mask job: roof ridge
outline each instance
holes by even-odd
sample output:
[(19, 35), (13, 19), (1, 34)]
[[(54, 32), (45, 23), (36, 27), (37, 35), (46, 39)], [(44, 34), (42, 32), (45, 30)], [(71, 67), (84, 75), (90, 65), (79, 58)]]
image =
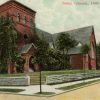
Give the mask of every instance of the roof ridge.
[[(65, 31), (67, 30), (60, 32), (59, 33), (60, 33), (72, 31), (78, 30), (86, 28), (95, 27), (92, 25), (88, 26), (86, 26), (78, 28), (77, 28), (70, 30), (72, 29)], [(57, 33), (53, 33), (56, 34), (57, 34)]]
[(78, 28), (71, 30), (68, 31), (78, 30), (86, 28), (94, 27), (92, 24), (91, 26), (87, 26)]
[(16, 0), (9, 0), (0, 5), (0, 7), (8, 3), (13, 2), (14, 2), (23, 6), (23, 7), (28, 9), (32, 12), (36, 13), (37, 12), (27, 6)]
[(29, 44), (24, 44), (21, 50), (21, 54), (26, 53), (30, 50), (31, 47), (32, 49), (32, 45), (35, 49), (37, 49), (35, 45), (33, 44), (35, 43), (27, 43)]
[(43, 30), (40, 28), (36, 27), (36, 29), (47, 33), (52, 34), (50, 32)]

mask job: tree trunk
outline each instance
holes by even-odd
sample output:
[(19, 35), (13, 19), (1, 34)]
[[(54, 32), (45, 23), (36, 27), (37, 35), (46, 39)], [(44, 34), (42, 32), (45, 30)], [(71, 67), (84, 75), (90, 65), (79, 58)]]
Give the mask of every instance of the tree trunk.
[(11, 74), (11, 60), (9, 58), (7, 62), (8, 70), (8, 74)]
[(69, 62), (68, 57), (68, 50), (66, 50), (66, 60), (67, 58), (66, 65), (67, 69), (68, 67), (68, 60)]
[(63, 69), (65, 69), (65, 50), (63, 48)]

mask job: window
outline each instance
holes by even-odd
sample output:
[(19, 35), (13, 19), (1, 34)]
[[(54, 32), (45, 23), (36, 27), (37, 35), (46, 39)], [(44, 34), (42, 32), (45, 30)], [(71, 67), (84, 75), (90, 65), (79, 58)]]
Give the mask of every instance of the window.
[(86, 54), (85, 58), (86, 56), (86, 64), (88, 61), (88, 54)]
[(28, 17), (24, 16), (24, 24), (28, 23), (27, 22), (27, 18)]
[(28, 38), (27, 34), (24, 34), (24, 39), (27, 40)]
[(17, 21), (20, 22), (20, 15), (21, 14), (17, 13)]
[(91, 56), (94, 60), (95, 56), (95, 52), (93, 43), (92, 42), (91, 51)]
[(31, 17), (30, 21), (30, 25), (33, 25), (33, 19)]
[(70, 56), (70, 64), (72, 64), (72, 56)]
[(24, 41), (26, 45), (28, 42), (28, 35), (26, 34), (24, 34)]

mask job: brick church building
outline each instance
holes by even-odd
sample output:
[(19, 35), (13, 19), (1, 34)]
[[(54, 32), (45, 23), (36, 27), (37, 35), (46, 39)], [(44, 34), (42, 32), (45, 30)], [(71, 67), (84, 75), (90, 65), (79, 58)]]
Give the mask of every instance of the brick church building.
[[(18, 38), (19, 38), (17, 43), (17, 47), (21, 55), (25, 61), (24, 66), (24, 72), (34, 71), (32, 70), (34, 66), (33, 64), (33, 67), (30, 63), (31, 58), (34, 57), (34, 53), (36, 50), (36, 48), (34, 44), (33, 43), (32, 25), (33, 24), (35, 23), (35, 18), (36, 12), (22, 4), (14, 0), (10, 0), (0, 6), (0, 16), (4, 16), (2, 17), (8, 16), (12, 19), (15, 25), (16, 31), (17, 29)], [(90, 27), (85, 27), (69, 31), (66, 31), (66, 33), (68, 33), (74, 37), (80, 43), (74, 48), (73, 48), (69, 51), (70, 59), (70, 68), (73, 69), (96, 69), (96, 43), (94, 31), (94, 27), (92, 26), (88, 26)], [(44, 33), (46, 39), (48, 40), (49, 44), (52, 44), (55, 39), (60, 33), (54, 34), (50, 34), (48, 33), (37, 29), (36, 31), (40, 33)], [(89, 50), (87, 54), (85, 56), (81, 51), (81, 46), (87, 44), (89, 46)], [(8, 69), (8, 73), (16, 72), (16, 68), (12, 66), (11, 65)], [(39, 70), (37, 66), (37, 71)]]
[[(35, 48), (34, 44), (32, 42), (33, 38), (32, 33), (32, 24), (36, 23), (35, 22), (35, 18), (36, 12), (20, 3), (14, 0), (10, 0), (0, 6), (0, 17), (2, 16), (4, 17), (9, 16), (13, 21), (15, 25), (15, 27), (17, 31), (18, 38), (17, 47), (22, 56), (25, 61), (24, 68), (24, 72), (28, 72), (29, 70), (30, 65), (29, 62), (31, 61), (29, 61), (32, 56), (34, 56), (34, 52)], [(16, 72), (16, 68), (15, 68), (11, 66), (8, 69), (8, 73)]]
[[(93, 26), (87, 26), (89, 27), (85, 27), (72, 30), (69, 31), (65, 31), (65, 33), (67, 33), (71, 35), (71, 36), (75, 38), (75, 39), (78, 43), (79, 44), (75, 47), (70, 49), (68, 53), (68, 54), (70, 58), (69, 64), (70, 68), (71, 69), (96, 69), (97, 65), (96, 58), (96, 41), (95, 37), (94, 28)], [(85, 45), (89, 46), (87, 47), (89, 48), (87, 53), (85, 55), (82, 51), (82, 46), (83, 46)], [(61, 31), (61, 33), (57, 33), (53, 35), (54, 39), (55, 40), (58, 35), (62, 33)]]

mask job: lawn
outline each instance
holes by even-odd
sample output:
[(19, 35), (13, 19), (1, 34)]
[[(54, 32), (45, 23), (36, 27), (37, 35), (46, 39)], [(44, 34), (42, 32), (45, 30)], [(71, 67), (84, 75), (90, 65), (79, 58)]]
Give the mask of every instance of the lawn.
[[(48, 76), (49, 75), (54, 75), (65, 74), (69, 74), (82, 73), (84, 71), (80, 70), (60, 70), (58, 71), (42, 71), (42, 75)], [(0, 77), (12, 77), (21, 76), (25, 76), (25, 73), (18, 73), (16, 74), (0, 74)], [(39, 72), (32, 72), (34, 73), (30, 72), (32, 73), (28, 73), (28, 75), (32, 75), (39, 74)]]
[[(67, 74), (71, 74), (84, 73), (84, 72), (87, 73), (91, 73), (100, 72), (100, 70), (85, 70), (87, 71), (81, 70), (66, 70), (65, 68), (65, 70), (51, 71), (42, 71), (42, 75), (46, 76), (51, 75), (56, 75)], [(0, 74), (0, 77), (13, 77), (19, 76), (23, 76), (27, 75), (24, 73), (19, 73), (15, 74)], [(38, 75), (40, 73), (38, 72), (33, 72), (29, 73), (26, 73), (29, 75)]]
[(25, 73), (18, 73), (16, 74), (0, 74), (0, 77), (14, 77), (21, 76), (25, 76)]
[(0, 88), (0, 91), (3, 92), (12, 92), (16, 93), (24, 91), (23, 89), (10, 89), (4, 88)]
[(75, 84), (70, 86), (66, 86), (58, 88), (56, 89), (64, 90), (68, 90), (73, 89), (78, 87), (78, 88), (82, 86), (89, 85), (96, 82), (100, 82), (100, 80), (95, 80), (93, 81), (86, 82)]
[(58, 71), (43, 71), (42, 73), (47, 76), (50, 75), (54, 75), (65, 74), (69, 74), (82, 73), (84, 71), (80, 70), (60, 70)]
[(41, 93), (39, 92), (35, 94), (40, 95), (52, 95), (56, 93), (52, 92), (43, 92)]
[(42, 74), (46, 76), (51, 75), (56, 75), (67, 74), (71, 74), (84, 73), (84, 72), (87, 73), (93, 73), (100, 72), (100, 70), (85, 70), (87, 71), (81, 70), (60, 70), (58, 71), (43, 71)]

